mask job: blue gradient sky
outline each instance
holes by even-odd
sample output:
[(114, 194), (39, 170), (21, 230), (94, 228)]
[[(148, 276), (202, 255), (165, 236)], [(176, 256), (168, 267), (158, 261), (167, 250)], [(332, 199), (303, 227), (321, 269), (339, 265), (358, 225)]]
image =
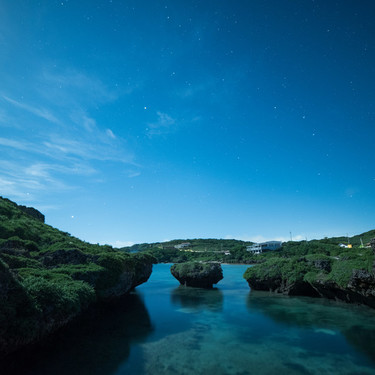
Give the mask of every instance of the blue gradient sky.
[(151, 242), (177, 238), (234, 238), (250, 240), (279, 239), (307, 239), (336, 235), (357, 234), (374, 228), (375, 210), (375, 5), (373, 1), (278, 0), (264, 1), (183, 0), (179, 1), (5, 0), (0, 5), (0, 194), (19, 203), (33, 206), (45, 213), (47, 223), (90, 242), (108, 243), (118, 246), (130, 243)]

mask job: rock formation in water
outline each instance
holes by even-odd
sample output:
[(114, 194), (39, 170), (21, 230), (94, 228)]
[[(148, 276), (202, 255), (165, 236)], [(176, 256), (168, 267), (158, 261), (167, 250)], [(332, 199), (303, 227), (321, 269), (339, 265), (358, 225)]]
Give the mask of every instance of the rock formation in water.
[[(375, 277), (374, 268), (371, 264), (365, 268), (366, 264), (365, 260), (361, 263), (354, 263), (358, 267), (363, 264), (363, 268), (357, 268), (353, 266), (353, 262), (361, 262), (360, 255), (353, 255), (347, 259), (339, 259), (318, 254), (310, 256), (283, 258), (276, 258), (270, 259), (263, 263), (250, 268), (245, 272), (244, 277), (252, 289), (257, 290), (269, 291), (287, 295), (321, 297), (343, 301), (351, 303), (364, 304), (369, 306), (375, 309)], [(371, 241), (372, 248), (375, 254), (375, 239)]]
[(171, 267), (171, 272), (174, 277), (179, 281), (181, 285), (204, 288), (212, 288), (213, 284), (217, 284), (221, 280), (223, 279), (223, 274), (222, 269), (220, 263), (215, 263), (188, 262), (176, 264)]

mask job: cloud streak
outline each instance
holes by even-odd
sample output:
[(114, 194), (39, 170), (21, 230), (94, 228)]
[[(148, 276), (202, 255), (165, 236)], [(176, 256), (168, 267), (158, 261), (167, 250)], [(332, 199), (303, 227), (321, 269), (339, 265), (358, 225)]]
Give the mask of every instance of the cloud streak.
[(3, 99), (14, 106), (24, 110), (34, 115), (50, 122), (56, 123), (60, 123), (59, 122), (55, 116), (49, 111), (44, 108), (36, 108), (30, 105), (23, 103), (20, 102), (3, 95)]
[(104, 103), (114, 101), (118, 98), (118, 94), (114, 90), (110, 90), (103, 82), (96, 78), (90, 77), (85, 74), (74, 69), (68, 69), (58, 72), (56, 68), (54, 69), (45, 69), (42, 73), (39, 78), (40, 83), (39, 94), (48, 101), (56, 105), (71, 108), (79, 107), (83, 106), (87, 107), (94, 106), (99, 103)]
[(32, 149), (31, 145), (30, 143), (18, 141), (6, 138), (0, 138), (0, 146), (4, 146), (20, 150), (27, 151)]
[(157, 135), (167, 134), (173, 131), (175, 127), (176, 123), (176, 119), (175, 119), (168, 114), (160, 111), (158, 111), (157, 114), (157, 119), (154, 123), (149, 123), (147, 128), (146, 129), (146, 134), (150, 137)]
[[(0, 120), (6, 125), (0, 139), (0, 151), (7, 155), (7, 160), (0, 161), (0, 194), (23, 201), (33, 200), (43, 191), (65, 191), (86, 185), (83, 179), (91, 178), (95, 175), (96, 180), (105, 181), (106, 168), (103, 163), (119, 163), (124, 166), (140, 167), (134, 162), (135, 157), (123, 139), (115, 134), (108, 126), (102, 127), (90, 113), (90, 108), (116, 99), (117, 95), (109, 90), (101, 81), (71, 69), (63, 74), (54, 74), (45, 71), (36, 78), (34, 97), (31, 101), (13, 99), (14, 95), (7, 93), (0, 94), (4, 108), (0, 108)], [(15, 125), (10, 127), (10, 120)], [(39, 103), (35, 107), (32, 103)]]
[(25, 164), (23, 160), (17, 160), (15, 161), (0, 161), (0, 188), (1, 194), (14, 196), (22, 200), (33, 200), (37, 193), (49, 191), (52, 189), (54, 191), (63, 191), (70, 190), (74, 187), (68, 185), (60, 178), (55, 176), (50, 172), (57, 172), (60, 174), (68, 174), (75, 173), (70, 169), (57, 164), (50, 164), (28, 163)]

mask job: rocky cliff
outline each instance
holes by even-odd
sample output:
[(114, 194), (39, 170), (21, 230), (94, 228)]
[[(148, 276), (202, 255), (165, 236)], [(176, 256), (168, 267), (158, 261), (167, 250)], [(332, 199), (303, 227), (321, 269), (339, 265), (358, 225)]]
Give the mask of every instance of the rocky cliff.
[(30, 215), (30, 210), (26, 212), (16, 204), (6, 199), (0, 198), (0, 357), (27, 344), (33, 343), (71, 321), (92, 304), (101, 301), (113, 300), (124, 295), (137, 286), (147, 281), (152, 271), (153, 258), (147, 255), (133, 255), (118, 251), (109, 246), (102, 246), (89, 244), (45, 224), (38, 215)]
[[(320, 297), (344, 301), (350, 303), (365, 304), (375, 309), (375, 258), (368, 253), (367, 256), (362, 254), (354, 254), (350, 256), (339, 258), (320, 255), (286, 258), (277, 258), (271, 259), (262, 264), (250, 268), (245, 272), (244, 277), (252, 289), (281, 293), (287, 295)], [(375, 254), (375, 240), (371, 240), (372, 248)]]
[(121, 297), (138, 285), (147, 281), (152, 271), (152, 259), (143, 258), (143, 259), (124, 258), (121, 263), (121, 268), (117, 269), (117, 274), (106, 268), (92, 265), (86, 268), (80, 265), (69, 274), (62, 274), (60, 269), (68, 264), (59, 263), (58, 267), (39, 271), (32, 269), (27, 271), (18, 269), (11, 270), (7, 264), (0, 260), (0, 357), (25, 345), (36, 341), (71, 321), (93, 303)]

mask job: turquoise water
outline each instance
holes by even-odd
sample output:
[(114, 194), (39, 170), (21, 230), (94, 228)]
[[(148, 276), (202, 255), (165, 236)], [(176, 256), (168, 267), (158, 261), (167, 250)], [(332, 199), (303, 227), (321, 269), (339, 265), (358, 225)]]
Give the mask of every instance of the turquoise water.
[(108, 375), (137, 374), (203, 374), (207, 375), (236, 374), (375, 374), (375, 310), (319, 299), (277, 296), (266, 293), (250, 291), (242, 276), (247, 266), (223, 266), (224, 278), (214, 290), (207, 290), (181, 287), (169, 272), (170, 265), (156, 265), (149, 281), (119, 303), (98, 308), (45, 342), (37, 350), (10, 358), (8, 371), (20, 374), (79, 374)]

